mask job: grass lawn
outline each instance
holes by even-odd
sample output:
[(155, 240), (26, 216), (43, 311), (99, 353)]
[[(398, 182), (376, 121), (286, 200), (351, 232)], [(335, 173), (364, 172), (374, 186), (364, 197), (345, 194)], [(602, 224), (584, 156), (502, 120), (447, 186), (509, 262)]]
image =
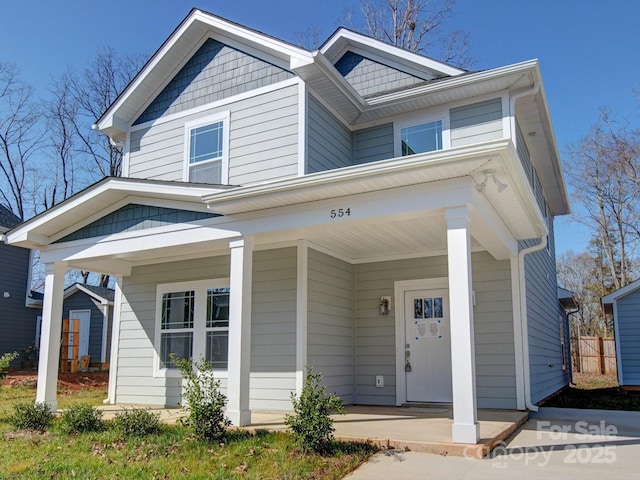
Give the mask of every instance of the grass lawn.
[[(21, 385), (9, 386), (0, 386), (0, 443), (0, 479), (71, 478), (166, 479), (170, 478), (213, 479), (341, 479), (375, 451), (372, 446), (360, 444), (336, 443), (332, 456), (304, 455), (296, 448), (291, 435), (284, 433), (260, 432), (252, 434), (241, 431), (231, 431), (223, 442), (209, 443), (197, 440), (182, 426), (163, 426), (161, 433), (141, 438), (124, 438), (112, 430), (95, 433), (68, 435), (61, 432), (56, 422), (47, 432), (16, 432), (6, 420), (15, 403), (35, 400), (34, 387)], [(99, 405), (106, 396), (106, 387), (75, 389), (59, 389), (59, 408), (81, 401)]]
[(616, 377), (609, 375), (574, 373), (574, 380), (577, 386), (571, 386), (558, 395), (547, 401), (543, 406), (550, 407), (580, 408), (593, 409), (620, 410), (640, 411), (640, 392), (624, 392), (619, 389)]

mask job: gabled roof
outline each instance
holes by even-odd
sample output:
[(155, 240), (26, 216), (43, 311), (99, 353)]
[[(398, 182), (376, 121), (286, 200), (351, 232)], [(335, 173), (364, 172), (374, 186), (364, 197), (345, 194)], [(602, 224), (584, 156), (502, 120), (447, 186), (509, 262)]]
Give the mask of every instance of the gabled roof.
[(578, 300), (575, 293), (562, 287), (557, 286), (557, 295), (560, 305), (566, 310), (571, 310), (580, 308)]
[(294, 62), (299, 64), (312, 61), (312, 53), (302, 48), (220, 17), (194, 8), (153, 55), (97, 122), (93, 127), (114, 138), (119, 138), (132, 122), (161, 91), (206, 40), (211, 37), (219, 38), (226, 43), (237, 46), (251, 55), (260, 52), (263, 56), (268, 54), (274, 63), (290, 71)]
[(613, 309), (613, 304), (618, 300), (623, 297), (628, 295), (640, 289), (640, 279), (632, 282), (624, 287), (620, 288), (601, 298), (601, 303), (604, 308), (606, 313), (612, 313)]
[(201, 199), (202, 195), (210, 194), (234, 187), (230, 186), (125, 178), (107, 177), (7, 232), (8, 241), (30, 249), (51, 243), (67, 234), (71, 233), (70, 229), (79, 229), (100, 217), (108, 214), (129, 203), (145, 203), (159, 198), (170, 202), (178, 207), (182, 206), (189, 209), (208, 212)]
[(108, 304), (113, 303), (115, 296), (115, 290), (105, 287), (95, 286), (78, 283), (74, 283), (74, 284), (66, 288), (64, 294), (64, 298), (67, 298), (79, 292), (83, 292), (104, 304)]
[(0, 232), (5, 231), (21, 223), (20, 218), (13, 214), (9, 209), (2, 205), (0, 205)]
[[(115, 290), (109, 288), (78, 283), (77, 282), (66, 288), (65, 287), (63, 298), (66, 299), (79, 292), (85, 293), (99, 302), (104, 305), (112, 305), (115, 297)], [(28, 306), (33, 307), (42, 307), (44, 296), (41, 292), (32, 291), (28, 300)]]

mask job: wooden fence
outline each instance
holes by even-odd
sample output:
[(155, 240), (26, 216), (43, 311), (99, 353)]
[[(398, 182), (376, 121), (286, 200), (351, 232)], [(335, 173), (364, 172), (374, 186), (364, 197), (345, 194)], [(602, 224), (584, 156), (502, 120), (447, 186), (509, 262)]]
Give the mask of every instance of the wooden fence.
[(582, 336), (578, 338), (571, 338), (572, 358), (572, 367), (574, 372), (592, 373), (612, 375), (617, 375), (617, 366), (615, 346), (615, 340), (612, 338), (607, 338), (587, 336)]

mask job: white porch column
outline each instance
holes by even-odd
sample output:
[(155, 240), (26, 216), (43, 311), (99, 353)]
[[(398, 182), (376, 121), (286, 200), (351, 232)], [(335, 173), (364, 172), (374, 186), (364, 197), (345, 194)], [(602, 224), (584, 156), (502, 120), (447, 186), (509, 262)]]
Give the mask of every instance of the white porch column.
[(45, 265), (45, 281), (40, 345), (36, 402), (45, 402), (55, 411), (57, 407), (57, 400), (56, 396), (59, 365), (64, 287), (64, 278), (66, 270), (66, 263), (50, 263)]
[(307, 356), (307, 343), (308, 277), (308, 242), (305, 240), (298, 240), (297, 245), (297, 285), (296, 308), (296, 394), (299, 398), (302, 392), (304, 381), (306, 376)]
[(230, 278), (229, 323), (228, 385), (228, 402), (226, 414), (235, 426), (250, 425), (251, 421), (251, 412), (249, 408), (250, 360), (251, 336), (252, 275), (253, 251), (254, 243), (252, 238), (247, 237), (230, 242), (231, 255)]
[(475, 363), (473, 306), (472, 301), (472, 279), (470, 233), (470, 213), (466, 207), (460, 207), (445, 210), (447, 224), (448, 271), (449, 285), (452, 369), (453, 419), (452, 437), (454, 443), (477, 443), (479, 439), (479, 425), (477, 419)]

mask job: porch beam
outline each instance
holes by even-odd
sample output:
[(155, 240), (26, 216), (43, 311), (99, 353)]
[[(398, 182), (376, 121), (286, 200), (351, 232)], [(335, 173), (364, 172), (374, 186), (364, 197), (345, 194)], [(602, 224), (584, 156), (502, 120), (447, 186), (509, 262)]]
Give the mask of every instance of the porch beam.
[(471, 215), (468, 206), (446, 209), (445, 216), (447, 227), (448, 268), (450, 305), (450, 326), (452, 334), (451, 349), (452, 367), (453, 415), (452, 440), (457, 443), (477, 443), (480, 437), (477, 416), (475, 362), (473, 304), (472, 299), (472, 279), (470, 229)]
[(228, 402), (226, 414), (234, 426), (251, 425), (251, 412), (249, 407), (250, 379), (251, 318), (252, 290), (252, 271), (254, 240), (251, 236), (232, 241), (229, 244), (231, 252), (230, 274), (229, 327), (228, 382)]
[(43, 402), (49, 405), (53, 411), (57, 410), (57, 385), (59, 365), (61, 332), (63, 308), (64, 284), (64, 277), (68, 266), (64, 262), (45, 264), (45, 279), (40, 348), (36, 402)]

